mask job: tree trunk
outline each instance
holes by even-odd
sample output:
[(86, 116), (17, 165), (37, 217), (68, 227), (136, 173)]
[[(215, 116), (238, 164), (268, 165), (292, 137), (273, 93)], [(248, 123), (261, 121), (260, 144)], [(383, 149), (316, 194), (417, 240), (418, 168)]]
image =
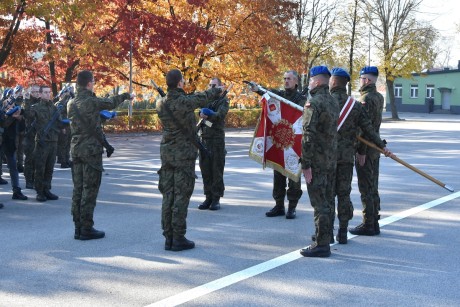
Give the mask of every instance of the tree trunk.
[[(51, 87), (53, 94), (53, 96), (56, 96), (58, 92), (57, 88), (56, 79), (55, 63), (52, 59), (49, 63), (50, 76), (51, 82)], [(46, 40), (48, 47), (47, 46), (47, 51), (49, 54), (52, 48), (52, 40), (51, 36), (50, 21), (48, 20), (45, 21), (46, 33)]]
[(392, 117), (392, 119), (399, 120), (398, 112), (396, 106), (395, 102), (394, 89), (394, 81), (392, 80), (386, 79), (386, 84), (388, 95), (390, 102)]

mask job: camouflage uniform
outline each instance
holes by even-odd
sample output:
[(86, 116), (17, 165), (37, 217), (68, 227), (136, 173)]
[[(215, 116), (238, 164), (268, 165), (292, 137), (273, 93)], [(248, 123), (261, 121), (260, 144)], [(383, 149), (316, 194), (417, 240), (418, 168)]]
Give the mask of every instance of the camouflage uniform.
[(71, 99), (67, 105), (67, 113), (71, 122), (71, 154), (73, 163), (72, 172), (72, 180), (74, 185), (72, 199), (72, 206), (71, 211), (76, 229), (91, 229), (94, 224), (93, 218), (96, 201), (101, 182), (103, 168), (102, 159), (103, 147), (101, 143), (102, 132), (100, 115), (100, 111), (109, 109), (113, 109), (119, 105), (125, 100), (130, 98), (130, 94), (126, 93), (108, 98), (99, 98), (91, 91), (85, 88), (77, 86), (75, 98)]
[[(221, 91), (220, 89), (212, 88), (204, 92), (187, 95), (181, 88), (168, 88), (167, 96), (158, 103), (157, 107), (158, 115), (161, 121), (163, 128), (163, 135), (160, 147), (160, 151), (162, 166), (158, 172), (159, 176), (158, 190), (163, 194), (162, 207), (162, 224), (163, 234), (167, 240), (173, 238), (177, 240), (183, 239), (186, 232), (186, 220), (189, 201), (194, 189), (195, 180), (196, 176), (195, 171), (195, 161), (197, 157), (197, 150), (189, 139), (195, 136), (196, 119), (193, 111), (198, 108), (204, 107), (217, 98)], [(190, 129), (190, 135), (183, 134), (183, 129)], [(174, 117), (173, 119), (165, 106), (168, 106)]]
[(310, 91), (312, 97), (306, 104), (304, 109), (303, 120), (302, 152), (301, 165), (303, 170), (311, 168), (312, 172), (312, 181), (307, 186), (311, 204), (314, 209), (314, 218), (316, 230), (316, 240), (318, 245), (329, 245), (332, 230), (330, 220), (331, 212), (333, 211), (332, 204), (334, 189), (335, 172), (337, 160), (337, 124), (339, 112), (338, 102), (329, 93), (329, 89), (327, 85), (321, 85)]
[(210, 116), (206, 119), (211, 122), (213, 126), (209, 127), (204, 124), (200, 125), (202, 142), (211, 153), (211, 157), (201, 154), (199, 156), (199, 162), (203, 180), (205, 199), (217, 200), (224, 195), (225, 186), (224, 185), (223, 175), (225, 163), (225, 157), (226, 153), (225, 146), (225, 134), (224, 130), (225, 122), (225, 118), (229, 109), (229, 102), (227, 98), (222, 98), (224, 99), (214, 101), (206, 106), (208, 108), (214, 111), (215, 115)]
[(31, 114), (30, 118), (35, 121), (35, 127), (36, 131), (35, 140), (35, 145), (33, 154), (34, 158), (34, 186), (37, 194), (42, 195), (46, 192), (51, 190), (51, 184), (55, 161), (56, 159), (57, 143), (59, 131), (62, 127), (60, 115), (54, 122), (46, 135), (44, 133), (45, 128), (50, 122), (57, 109), (54, 105), (51, 100), (47, 100), (39, 99), (41, 100), (30, 108)]
[[(58, 163), (61, 163), (61, 165), (67, 165), (70, 160), (70, 143), (71, 137), (70, 126), (66, 126), (64, 129), (65, 132), (61, 131), (58, 138), (58, 147), (57, 151)], [(62, 118), (67, 118), (67, 104), (70, 99), (70, 95), (65, 95), (60, 101), (56, 102), (55, 106), (62, 105), (63, 107), (61, 113)]]
[[(273, 190), (272, 194), (277, 204), (284, 206), (284, 201), (286, 194), (289, 202), (289, 209), (295, 209), (299, 200), (303, 193), (301, 187), (301, 179), (297, 182), (293, 181), (274, 169)], [(270, 89), (271, 92), (288, 100), (302, 107), (304, 107), (307, 97), (303, 96), (297, 89), (292, 89), (282, 90)], [(288, 188), (286, 192), (286, 179), (288, 179)], [(263, 94), (263, 92), (258, 92), (258, 94)]]
[[(362, 144), (360, 144), (358, 148), (358, 153), (366, 155), (365, 164), (361, 167), (357, 162), (356, 167), (358, 181), (358, 185), (361, 195), (361, 199), (363, 206), (363, 220), (364, 224), (373, 225), (375, 221), (379, 221), (380, 199), (378, 189), (379, 166), (380, 152), (373, 148), (369, 148)], [(368, 84), (360, 89), (362, 103), (372, 123), (375, 133), (379, 134), (380, 125), (381, 125), (384, 102), (383, 96), (377, 92), (375, 84)]]
[[(24, 119), (21, 119), (21, 120), (17, 122), (16, 135), (16, 152), (17, 168), (23, 170), (24, 160), (24, 147), (23, 143), (25, 135), (25, 123)], [(24, 108), (24, 100), (16, 100), (18, 105)]]
[(35, 146), (35, 137), (36, 133), (34, 120), (32, 117), (31, 110), (32, 106), (39, 102), (40, 98), (30, 97), (30, 99), (25, 99), (24, 104), (25, 128), (25, 133), (23, 142), (24, 152), (24, 175), (26, 182), (26, 186), (33, 186), (34, 182), (34, 173), (35, 169), (34, 164), (34, 156), (33, 154)]
[[(372, 126), (369, 118), (361, 103), (355, 102), (348, 116), (344, 121), (338, 133), (337, 154), (336, 184), (335, 189), (335, 194), (337, 197), (337, 210), (340, 228), (348, 228), (348, 221), (352, 219), (353, 215), (353, 206), (350, 197), (353, 172), (353, 168), (357, 146), (357, 136), (360, 130), (364, 133), (365, 138), (374, 143), (381, 148), (385, 148), (385, 144), (375, 132)], [(335, 87), (330, 90), (331, 94), (339, 103), (340, 110), (343, 108), (348, 98), (346, 87)], [(334, 212), (331, 220), (334, 221)]]

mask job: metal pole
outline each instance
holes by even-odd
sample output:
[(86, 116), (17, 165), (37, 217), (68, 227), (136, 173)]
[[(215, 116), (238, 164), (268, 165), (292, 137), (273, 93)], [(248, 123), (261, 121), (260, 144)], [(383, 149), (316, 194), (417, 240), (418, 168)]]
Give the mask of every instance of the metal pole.
[[(131, 95), (133, 91), (132, 86), (132, 54), (133, 44), (132, 40), (131, 31), (130, 32), (130, 43), (129, 62), (129, 92)], [(133, 105), (133, 100), (130, 100), (128, 108), (128, 124), (130, 130), (132, 125), (131, 121), (132, 119)], [(131, 20), (132, 18), (133, 13), (131, 7)]]

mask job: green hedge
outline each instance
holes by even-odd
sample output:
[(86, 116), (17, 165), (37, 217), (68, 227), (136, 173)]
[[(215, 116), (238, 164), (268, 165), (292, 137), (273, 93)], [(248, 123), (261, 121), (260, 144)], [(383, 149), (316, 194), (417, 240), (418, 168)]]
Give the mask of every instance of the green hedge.
[[(155, 110), (151, 110), (133, 111), (133, 115), (130, 122), (127, 111), (117, 111), (117, 117), (109, 121), (104, 124), (104, 131), (109, 133), (128, 132), (157, 132), (161, 131), (161, 123)], [(259, 118), (261, 110), (260, 108), (256, 109), (250, 109), (246, 110), (234, 109), (230, 109), (226, 117), (226, 127), (231, 128), (240, 128), (255, 127)]]

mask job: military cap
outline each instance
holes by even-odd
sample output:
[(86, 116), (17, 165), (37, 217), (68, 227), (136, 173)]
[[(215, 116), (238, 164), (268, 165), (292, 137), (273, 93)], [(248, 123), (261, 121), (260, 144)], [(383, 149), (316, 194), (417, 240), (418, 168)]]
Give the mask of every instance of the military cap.
[(310, 72), (310, 76), (313, 77), (317, 75), (324, 74), (330, 76), (331, 76), (331, 74), (326, 66), (315, 66), (311, 68)]
[(360, 75), (366, 74), (375, 75), (373, 76), (378, 76), (379, 74), (378, 68), (375, 66), (366, 66), (360, 70)]
[(331, 70), (331, 72), (332, 76), (336, 76), (343, 77), (347, 79), (347, 81), (350, 81), (350, 76), (346, 70), (342, 68), (338, 67), (336, 67)]

